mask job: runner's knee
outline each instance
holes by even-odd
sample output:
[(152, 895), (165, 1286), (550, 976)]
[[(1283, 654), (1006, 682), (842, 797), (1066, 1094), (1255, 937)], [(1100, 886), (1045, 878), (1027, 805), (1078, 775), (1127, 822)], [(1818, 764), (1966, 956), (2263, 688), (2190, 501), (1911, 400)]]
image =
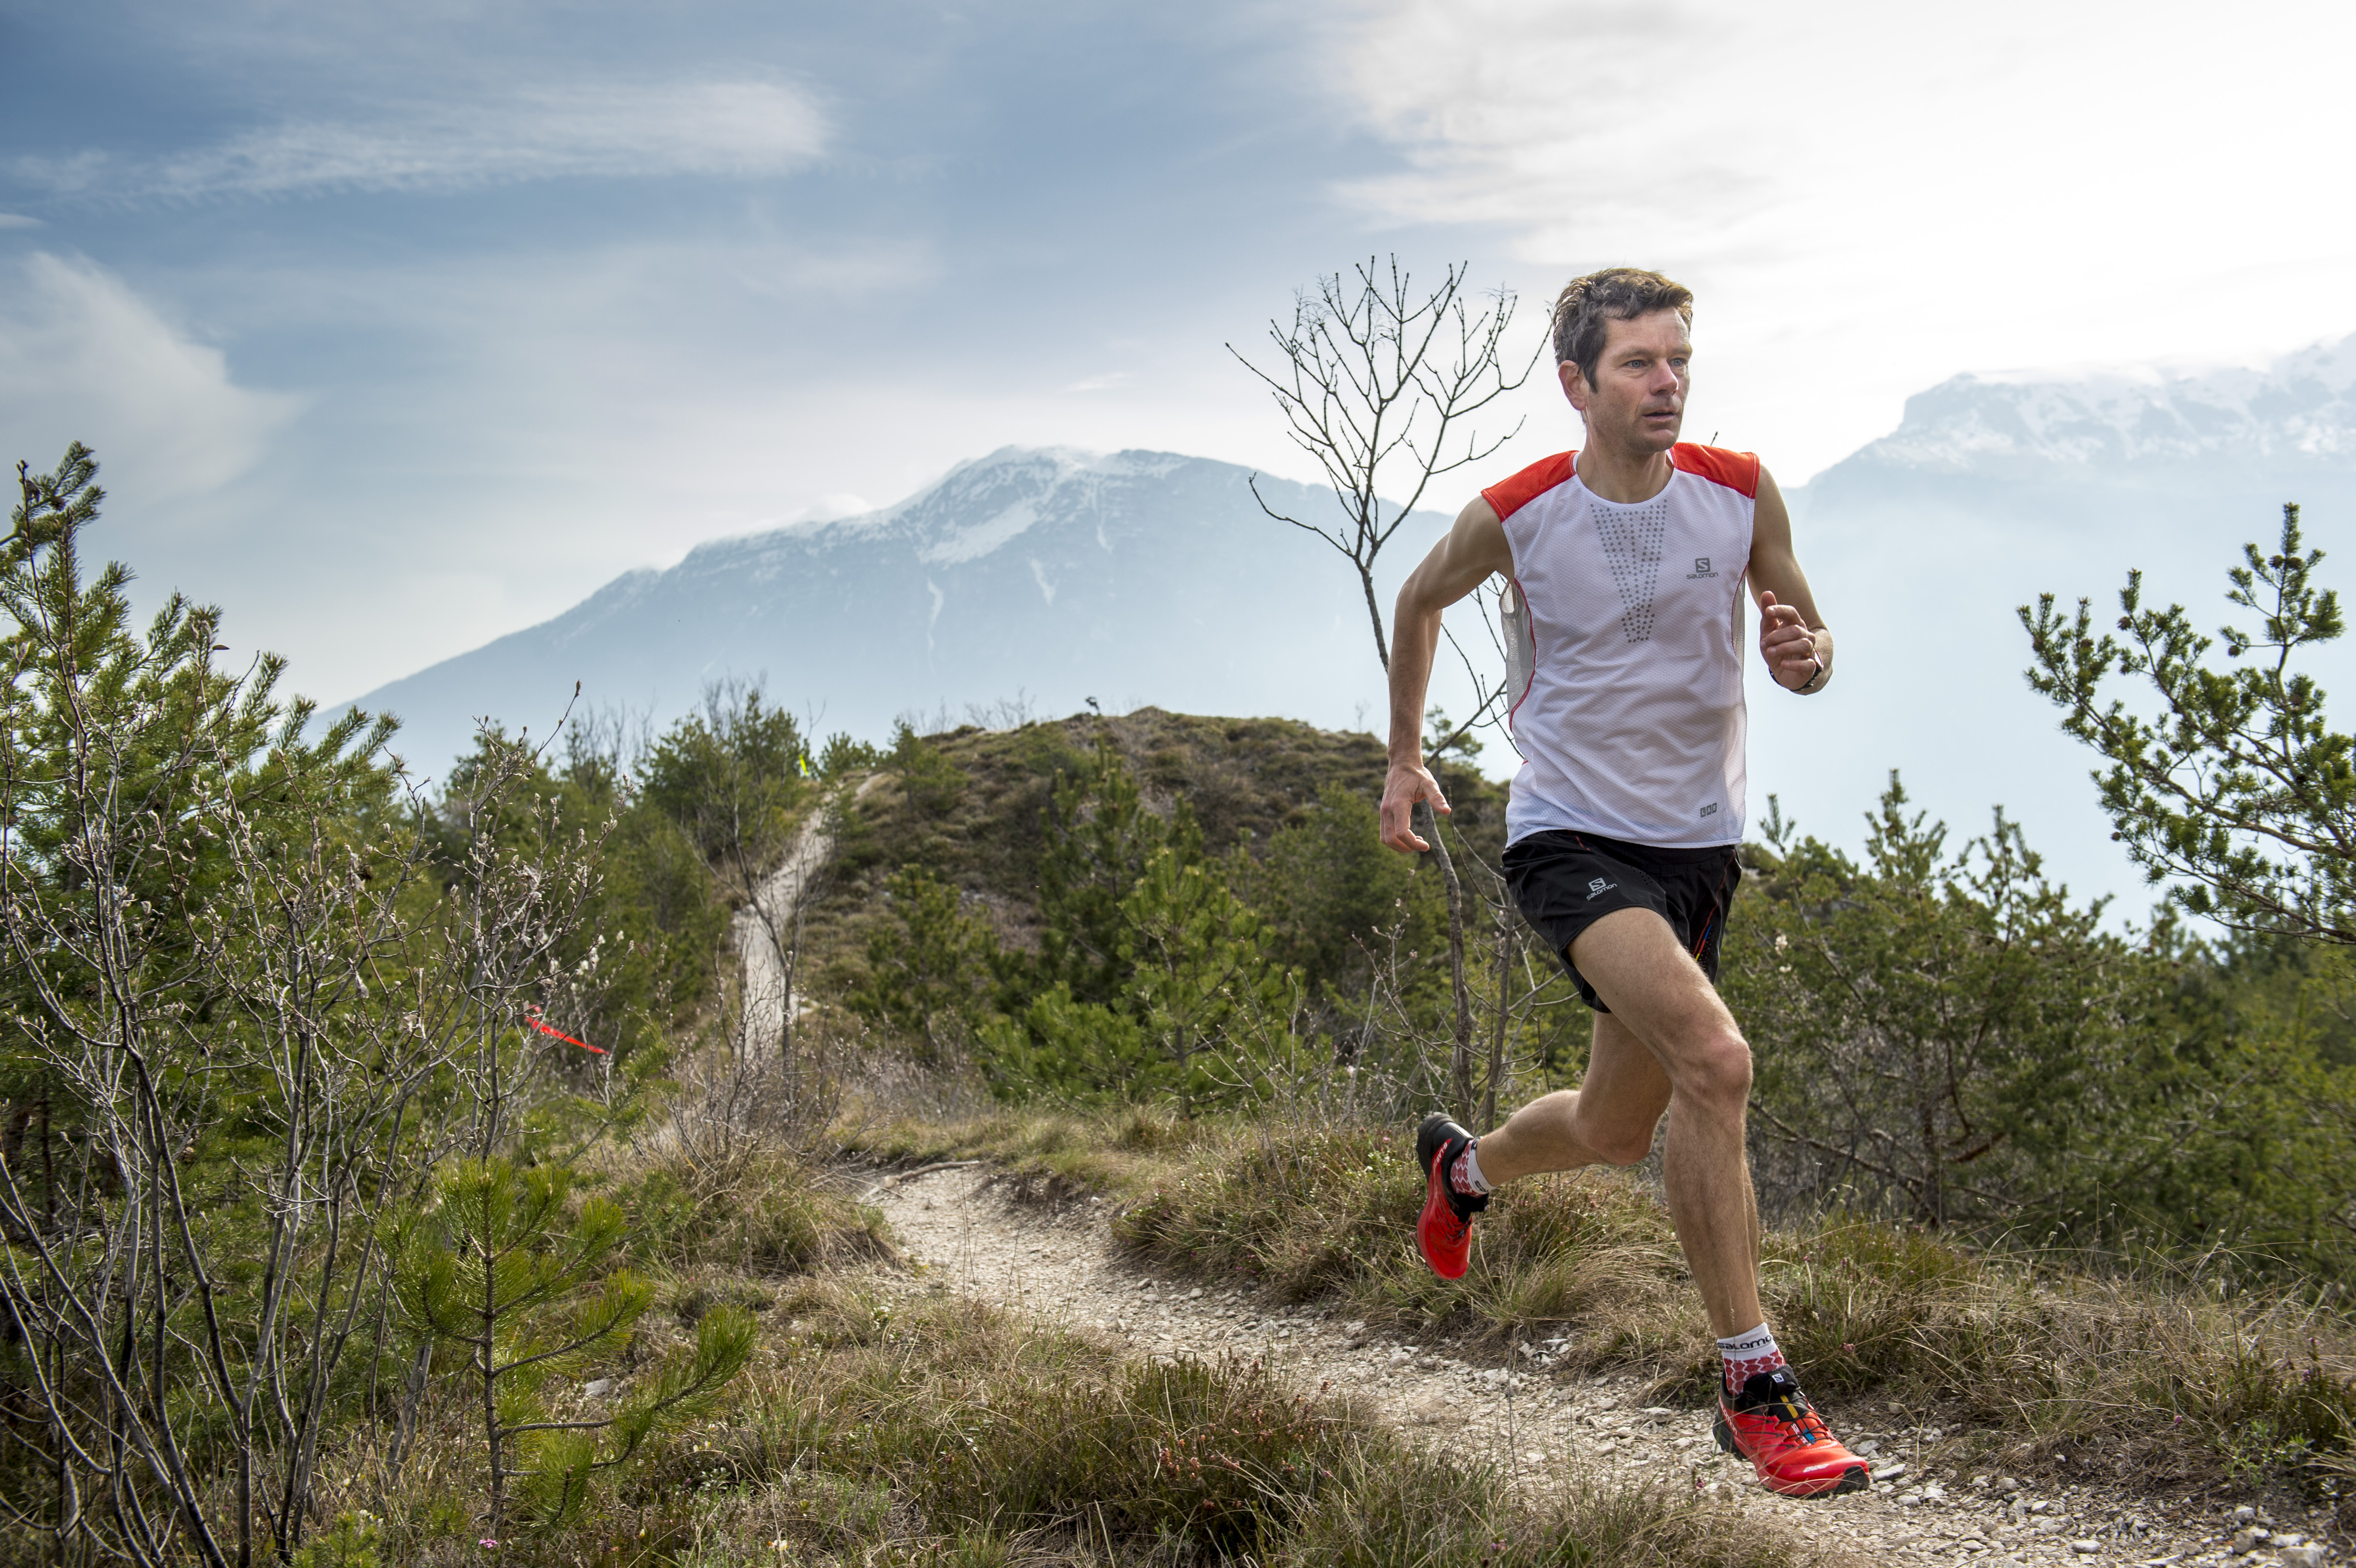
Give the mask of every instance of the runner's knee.
[(1704, 1107), (1739, 1113), (1748, 1102), (1752, 1079), (1752, 1061), (1750, 1048), (1740, 1033), (1730, 1029), (1716, 1034), (1687, 1057), (1677, 1076), (1679, 1093)]

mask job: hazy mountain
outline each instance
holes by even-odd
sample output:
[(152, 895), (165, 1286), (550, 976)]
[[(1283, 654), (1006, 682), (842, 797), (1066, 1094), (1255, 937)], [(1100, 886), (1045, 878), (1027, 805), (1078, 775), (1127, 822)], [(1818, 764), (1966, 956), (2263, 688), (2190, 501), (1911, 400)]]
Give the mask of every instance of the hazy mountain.
[[(1382, 687), (1362, 592), (1348, 564), (1316, 539), (1267, 518), (1247, 487), (1249, 470), (1179, 454), (1008, 448), (962, 466), (906, 501), (869, 515), (707, 542), (671, 569), (625, 574), (563, 614), (367, 694), (360, 705), (404, 718), (401, 752), (429, 773), (469, 745), (477, 715), (545, 734), (579, 680), (586, 708), (617, 707), (664, 721), (692, 706), (708, 680), (758, 676), (774, 700), (819, 716), (819, 729), (882, 738), (898, 713), (934, 715), (1023, 698), (1046, 716), (1076, 712), (1091, 696), (1113, 712), (1150, 701), (1180, 711), (1283, 714), (1360, 728), (1381, 713)], [(1263, 477), (1269, 503), (1304, 518), (1334, 507), (1330, 494)], [(1402, 572), (1445, 521), (1416, 517), (1401, 534)]]
[[(2147, 601), (2184, 603), (2202, 627), (2255, 619), (2223, 603), (2224, 572), (2246, 539), (2273, 546), (2284, 501), (2299, 501), (2308, 539), (2356, 568), (2356, 551), (2345, 550), (2356, 515), (2356, 338), (2289, 356), (2265, 368), (2017, 382), (1959, 377), (1909, 400), (1901, 427), (1817, 476), (1793, 497), (1800, 554), (1838, 641), (1839, 677), (1822, 698), (1779, 701), (1753, 688), (1754, 791), (1778, 790), (1807, 827), (1850, 844), (1890, 766), (1902, 767), (1911, 792), (1965, 836), (1986, 830), (1989, 805), (2002, 802), (2077, 888), (2124, 892), (2137, 913), (2147, 904), (2094, 808), (2090, 753), (2056, 731), (2054, 709), (2027, 688), (2028, 641), (2014, 609), (2050, 591), (2067, 607), (2087, 596), (2105, 629), (2117, 618), (2117, 592), (2131, 566), (2146, 571)], [(2347, 699), (2356, 659), (2338, 649), (2315, 667)], [(2326, 580), (2356, 586), (2329, 562)]]

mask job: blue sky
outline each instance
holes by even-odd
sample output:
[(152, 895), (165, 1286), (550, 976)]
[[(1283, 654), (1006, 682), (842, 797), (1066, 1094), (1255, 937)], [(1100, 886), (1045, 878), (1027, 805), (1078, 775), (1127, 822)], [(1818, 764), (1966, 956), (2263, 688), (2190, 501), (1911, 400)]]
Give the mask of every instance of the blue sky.
[[(2355, 122), (2342, 81), (2356, 7), (2287, 4), (2236, 31), (2214, 7), (2070, 4), (1597, 6), (1506, 0), (997, 5), (0, 4), (11, 91), (0, 101), (0, 417), (10, 452), (45, 465), (72, 436), (99, 448), (112, 496), (105, 542), (145, 578), (224, 604), (233, 643), (288, 653), (301, 689), (340, 699), (552, 613), (626, 568), (673, 560), (699, 539), (893, 500), (957, 462), (1009, 443), (1174, 448), (1311, 476), (1222, 343), (1246, 343), (1316, 274), (1380, 251), (1429, 272), (1455, 259), (1537, 306), (1572, 272), (1627, 259), (1669, 270), (1702, 293), (1692, 435), (1759, 450), (1792, 483), (1891, 428), (1905, 395), (1963, 369), (2256, 357), (2356, 329), (2356, 225), (2337, 199)], [(1571, 443), (1559, 400), (1535, 387), (1513, 411), (1531, 420), (1498, 470)]]

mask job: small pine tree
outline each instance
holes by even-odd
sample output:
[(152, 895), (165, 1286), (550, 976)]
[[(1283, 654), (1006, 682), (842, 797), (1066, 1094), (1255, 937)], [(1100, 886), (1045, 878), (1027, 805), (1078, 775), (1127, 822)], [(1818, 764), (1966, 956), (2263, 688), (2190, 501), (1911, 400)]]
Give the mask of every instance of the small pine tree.
[(1249, 1083), (1258, 1076), (1241, 1059), (1260, 1053), (1244, 1048), (1268, 1045), (1270, 1033), (1287, 1038), (1301, 989), (1298, 975), (1277, 965), (1270, 955), (1271, 932), (1229, 890), (1214, 867), (1184, 859), (1166, 847), (1152, 856), (1120, 910), (1123, 928), (1120, 955), (1130, 972), (1124, 1002), (1172, 1072), (1183, 1115), (1190, 1115), (1199, 1095)]
[(904, 720), (895, 726), (894, 743), (884, 761), (897, 775), (909, 805), (923, 816), (935, 817), (954, 808), (965, 790), (966, 778), (962, 769), (934, 744), (917, 734), (912, 726)]
[(1128, 924), (1122, 909), (1156, 854), (1167, 850), (1180, 866), (1198, 864), (1203, 857), (1202, 833), (1183, 799), (1166, 821), (1146, 808), (1130, 771), (1108, 740), (1103, 740), (1086, 775), (1060, 775), (1047, 816), (1047, 848), (1040, 863), (1038, 907), (1044, 929), (1035, 983), (1041, 990), (1063, 982), (1079, 1000), (1111, 1005), (1124, 988), (1130, 964), (1120, 952)]
[(381, 1534), (377, 1519), (362, 1509), (340, 1512), (331, 1527), (308, 1544), (296, 1551), (290, 1559), (291, 1568), (379, 1568)]
[(627, 1269), (606, 1270), (626, 1228), (620, 1208), (594, 1197), (571, 1209), (569, 1173), (553, 1167), (524, 1168), (495, 1157), (460, 1161), (437, 1180), (433, 1205), (405, 1216), (391, 1246), (402, 1304), (424, 1334), (465, 1347), (479, 1394), (488, 1464), (487, 1532), (496, 1540), (505, 1527), (510, 1481), (521, 1481), (543, 1521), (563, 1517), (583, 1499), (592, 1473), (626, 1461), (660, 1424), (679, 1418), (735, 1375), (750, 1356), (755, 1329), (748, 1315), (723, 1307), (701, 1317), (694, 1354), (658, 1374), (614, 1416), (577, 1421), (553, 1420), (545, 1396), (552, 1384), (619, 1348), (653, 1300), (653, 1286)]
[(987, 924), (963, 912), (958, 890), (921, 867), (907, 867), (885, 883), (893, 916), (871, 933), (867, 945), (868, 974), (846, 997), (847, 1006), (917, 1040), (927, 1057), (938, 1056), (943, 1040), (956, 1038), (991, 1014), (993, 975), (1001, 963), (997, 941)]
[[(2315, 572), (2325, 552), (2303, 548), (2297, 506), (2285, 505), (2276, 550), (2244, 544), (2243, 565), (2229, 570), (2228, 603), (2260, 618), (2255, 627), (2220, 627), (2231, 667), (2211, 667), (2212, 639), (2197, 632), (2185, 607), (2146, 608), (2141, 571), (2128, 572), (2114, 635), (2095, 635), (2090, 602), (2080, 599), (2073, 617), (2061, 614), (2051, 593), (2017, 612), (2032, 642), (2031, 687), (2062, 709), (2062, 730), (2097, 751), (2107, 766), (2094, 774), (2116, 840), (2179, 907), (2232, 929), (2356, 945), (2356, 739), (2328, 725), (2323, 689), (2294, 662), (2342, 635), (2346, 626), (2336, 592), (2318, 586)], [(2147, 678), (2160, 708), (2148, 719), (2104, 691), (2110, 675)]]

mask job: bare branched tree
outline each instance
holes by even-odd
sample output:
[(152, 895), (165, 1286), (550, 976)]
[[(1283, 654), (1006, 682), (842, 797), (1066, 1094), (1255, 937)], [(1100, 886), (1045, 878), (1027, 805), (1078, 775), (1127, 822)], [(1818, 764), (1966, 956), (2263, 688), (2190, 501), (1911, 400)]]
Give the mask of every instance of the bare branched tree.
[(1314, 293), (1297, 295), (1291, 325), (1271, 321), (1269, 334), (1282, 361), (1271, 374), (1229, 346), (1229, 351), (1269, 388), (1288, 421), (1290, 438), (1320, 464), (1335, 498), (1340, 518), (1323, 522), (1298, 518), (1270, 507), (1253, 484), (1255, 496), (1269, 517), (1318, 536), (1351, 562), (1360, 580), (1379, 661), (1388, 669), (1388, 644), (1374, 580), (1376, 559), (1437, 477), (1494, 456), (1521, 426), (1486, 442), (1464, 422), (1499, 398), (1524, 386), (1544, 345), (1514, 369), (1502, 348), (1517, 304), (1511, 291), (1468, 296), (1465, 265), (1449, 266), (1440, 284), (1419, 295), (1394, 256), (1386, 272), (1372, 258), (1344, 274), (1323, 275)]
[[(1484, 441), (1468, 421), (1494, 401), (1525, 384), (1545, 347), (1541, 342), (1517, 368), (1502, 347), (1517, 304), (1510, 290), (1472, 296), (1465, 286), (1469, 265), (1450, 265), (1438, 285), (1419, 293), (1394, 255), (1386, 268), (1372, 258), (1344, 274), (1322, 275), (1314, 292), (1298, 294), (1291, 324), (1271, 321), (1269, 334), (1280, 355), (1274, 371), (1264, 370), (1229, 344), (1229, 351), (1269, 389), (1288, 424), (1288, 435), (1323, 470), (1338, 507), (1339, 519), (1308, 520), (1278, 511), (1252, 486), (1269, 517), (1318, 536), (1352, 563), (1360, 581), (1379, 661), (1387, 673), (1389, 648), (1374, 577), (1379, 555), (1438, 477), (1494, 455), (1521, 426)], [(1465, 976), (1464, 888), (1428, 805), (1418, 805), (1419, 824), (1439, 863), (1447, 894), (1455, 1024), (1451, 1067), (1460, 1108), (1470, 1106), (1472, 1069), (1472, 1005)], [(1453, 731), (1460, 737), (1489, 716), (1503, 690), (1501, 682)]]

